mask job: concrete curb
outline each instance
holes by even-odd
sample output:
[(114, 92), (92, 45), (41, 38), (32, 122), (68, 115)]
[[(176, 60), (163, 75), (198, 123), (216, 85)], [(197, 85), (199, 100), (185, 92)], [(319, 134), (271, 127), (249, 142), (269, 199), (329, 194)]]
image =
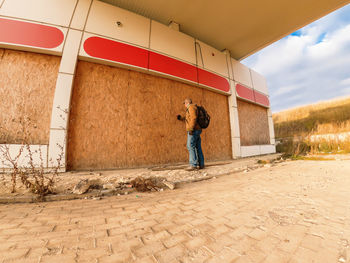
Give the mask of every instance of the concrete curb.
[(41, 200), (39, 196), (30, 195), (14, 196), (16, 197), (8, 196), (0, 196), (0, 204), (7, 204), (24, 203), (47, 202), (59, 201), (63, 201), (79, 199), (88, 199), (99, 198), (103, 197), (121, 195), (125, 195), (125, 193), (129, 194), (134, 192), (138, 192), (133, 188), (129, 188), (131, 189), (126, 189), (121, 192), (122, 191), (113, 190), (94, 192), (92, 192), (84, 194), (65, 194), (49, 195), (45, 196)]

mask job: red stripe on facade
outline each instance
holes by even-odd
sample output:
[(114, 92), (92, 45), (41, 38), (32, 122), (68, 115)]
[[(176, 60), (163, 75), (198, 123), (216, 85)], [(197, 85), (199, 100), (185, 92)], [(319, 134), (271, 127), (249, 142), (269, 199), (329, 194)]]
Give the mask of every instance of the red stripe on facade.
[(194, 66), (178, 60), (171, 58), (167, 56), (163, 55), (150, 51), (149, 62), (149, 69), (152, 70), (170, 75), (197, 83), (197, 68)]
[(255, 102), (263, 105), (267, 107), (269, 107), (270, 106), (269, 99), (267, 96), (258, 92), (254, 91), (255, 101)]
[(218, 75), (202, 69), (198, 68), (198, 83), (209, 87), (214, 88), (221, 91), (228, 92), (230, 91), (230, 85), (227, 79)]
[(141, 48), (115, 41), (99, 37), (90, 37), (84, 41), (84, 49), (87, 54), (92, 57), (103, 59), (139, 67), (147, 69), (172, 76), (185, 80), (200, 84), (225, 92), (230, 92), (230, 86), (228, 80), (218, 75), (202, 69), (199, 69), (195, 66), (161, 54)]
[(15, 20), (0, 18), (0, 42), (29, 46), (49, 49), (58, 47), (62, 43), (64, 39), (64, 35), (62, 31), (55, 27), (45, 25), (26, 22)]
[(127, 64), (147, 69), (148, 61), (149, 51), (144, 49), (133, 46), (119, 42), (111, 40), (98, 37), (91, 37), (84, 41), (84, 49), (87, 54), (93, 57), (109, 60), (116, 62)]
[(253, 89), (248, 88), (240, 84), (236, 84), (236, 88), (237, 94), (238, 96), (244, 99), (251, 100), (249, 101), (255, 102), (254, 96), (254, 92)]

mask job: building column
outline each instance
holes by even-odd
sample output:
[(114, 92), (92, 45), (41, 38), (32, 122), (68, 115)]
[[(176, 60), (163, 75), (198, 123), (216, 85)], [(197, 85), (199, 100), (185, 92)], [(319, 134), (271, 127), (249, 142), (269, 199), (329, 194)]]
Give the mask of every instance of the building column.
[(268, 109), (268, 119), (269, 129), (270, 139), (270, 143), (271, 145), (275, 145), (275, 139), (274, 126), (273, 122), (272, 113), (270, 109)]
[(60, 160), (60, 171), (62, 172), (66, 171), (67, 159), (67, 151), (68, 129), (70, 106), (73, 83), (75, 75), (75, 71), (77, 63), (79, 51), (83, 35), (83, 31), (85, 26), (88, 13), (92, 0), (79, 0), (72, 18), (63, 49), (59, 71), (56, 83), (56, 86), (53, 103), (50, 130), (50, 134), (48, 154), (48, 167), (56, 167), (58, 164), (58, 160)]
[(235, 82), (231, 81), (232, 85), (231, 86), (232, 91), (232, 95), (228, 97), (229, 111), (230, 122), (231, 132), (232, 153), (233, 160), (234, 159), (241, 157), (240, 133), (239, 122), (237, 104), (236, 96), (235, 92), (234, 83)]
[(239, 122), (238, 115), (237, 102), (235, 86), (233, 71), (232, 62), (230, 54), (228, 50), (225, 50), (226, 56), (227, 65), (229, 74), (231, 91), (231, 95), (228, 98), (229, 114), (230, 122), (231, 134), (232, 156), (233, 159), (239, 158), (241, 156), (240, 135)]

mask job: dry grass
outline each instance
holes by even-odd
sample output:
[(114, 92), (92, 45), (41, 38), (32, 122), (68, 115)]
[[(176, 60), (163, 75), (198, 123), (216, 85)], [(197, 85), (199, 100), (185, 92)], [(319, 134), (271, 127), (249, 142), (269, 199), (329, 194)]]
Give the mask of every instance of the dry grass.
[[(350, 138), (340, 134), (350, 132), (350, 97), (346, 97), (305, 106), (292, 109), (273, 114), (274, 125), (276, 138), (283, 141), (283, 145), (280, 145), (279, 150), (293, 156), (303, 153), (350, 153)], [(314, 135), (325, 135), (332, 134), (331, 137)], [(301, 152), (300, 150), (300, 145), (303, 145)]]
[(331, 133), (350, 132), (350, 97), (348, 97), (319, 103), (292, 109), (273, 114), (276, 138), (284, 138), (288, 137), (301, 136), (305, 134), (324, 134)]

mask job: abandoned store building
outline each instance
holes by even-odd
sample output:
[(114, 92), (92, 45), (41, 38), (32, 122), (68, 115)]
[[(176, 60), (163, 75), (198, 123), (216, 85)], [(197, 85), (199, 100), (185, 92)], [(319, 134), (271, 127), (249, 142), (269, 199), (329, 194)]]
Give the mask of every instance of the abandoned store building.
[[(7, 131), (0, 134), (0, 143), (9, 145), (14, 153), (24, 136), (18, 120), (27, 116), (34, 125), (28, 126), (29, 144), (33, 151), (40, 148), (45, 166), (52, 166), (63, 149), (64, 157), (62, 164), (64, 170), (105, 169), (145, 166), (186, 162), (188, 157), (184, 124), (176, 119), (177, 114), (184, 114), (183, 100), (189, 96), (195, 104), (204, 106), (212, 118), (210, 125), (202, 134), (202, 144), (206, 160), (222, 160), (271, 153), (275, 152), (274, 132), (266, 81), (263, 76), (239, 62), (241, 57), (228, 48), (213, 47), (214, 40), (200, 38), (181, 29), (182, 23), (156, 20), (151, 15), (136, 13), (102, 1), (92, 0), (4, 0), (0, 2), (0, 124)], [(34, 158), (39, 159), (36, 152)]]

